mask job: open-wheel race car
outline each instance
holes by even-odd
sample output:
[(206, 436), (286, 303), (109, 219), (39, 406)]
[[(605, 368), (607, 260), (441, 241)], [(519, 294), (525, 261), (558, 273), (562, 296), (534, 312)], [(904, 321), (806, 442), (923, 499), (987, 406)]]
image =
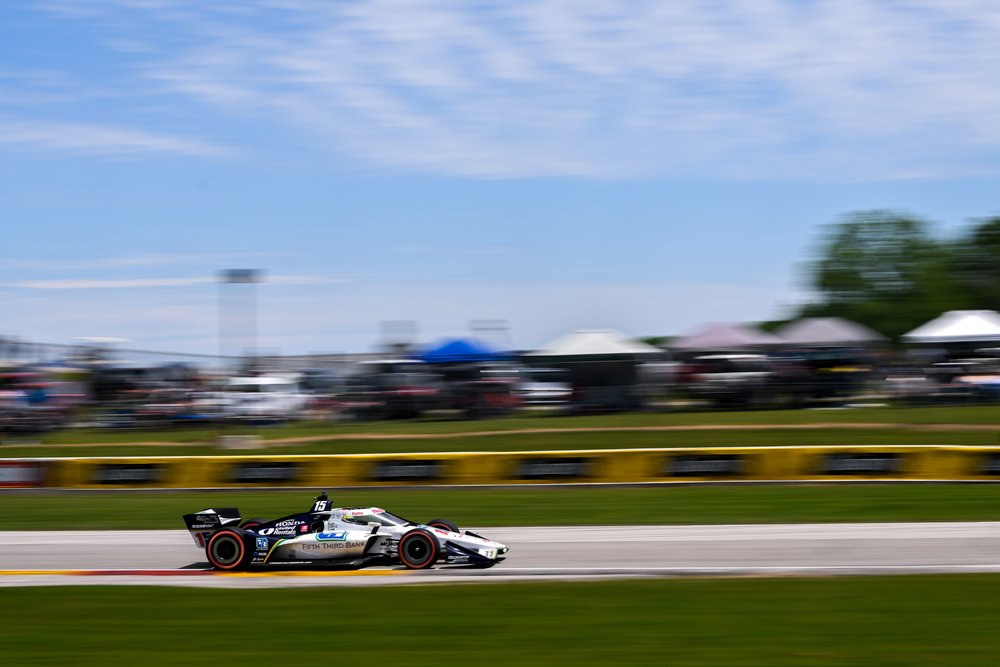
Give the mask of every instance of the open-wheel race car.
[(183, 519), (195, 543), (204, 550), (210, 564), (217, 570), (231, 571), (255, 566), (325, 564), (358, 567), (379, 564), (400, 564), (409, 569), (426, 569), (437, 563), (489, 567), (505, 559), (508, 547), (469, 531), (461, 532), (453, 522), (445, 519), (435, 519), (422, 524), (407, 520), (378, 507), (356, 508), (333, 508), (325, 493), (317, 497), (309, 511), (272, 520), (253, 518), (244, 521), (237, 508), (215, 508), (184, 515)]

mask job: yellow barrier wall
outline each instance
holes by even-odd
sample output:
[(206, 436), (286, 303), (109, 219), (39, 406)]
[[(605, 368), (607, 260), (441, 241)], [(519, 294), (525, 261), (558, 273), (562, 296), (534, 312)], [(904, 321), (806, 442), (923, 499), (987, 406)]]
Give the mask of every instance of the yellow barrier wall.
[(43, 459), (11, 459), (7, 461), (33, 461), (46, 465), (45, 485), (52, 487), (86, 489), (142, 488), (220, 488), (381, 486), (679, 482), (799, 480), (807, 481), (868, 480), (1000, 480), (1000, 448), (949, 446), (936, 446), (681, 448), (602, 450), (290, 456), (122, 457)]

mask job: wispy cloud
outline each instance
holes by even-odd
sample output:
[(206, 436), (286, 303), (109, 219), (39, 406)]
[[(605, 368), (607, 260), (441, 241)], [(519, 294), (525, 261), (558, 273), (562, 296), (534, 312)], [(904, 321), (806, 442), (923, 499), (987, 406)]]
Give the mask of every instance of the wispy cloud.
[(267, 257), (271, 258), (284, 255), (285, 253), (274, 251), (256, 252), (190, 253), (140, 254), (81, 259), (65, 258), (56, 259), (0, 257), (0, 269), (39, 270), (47, 271), (56, 270), (107, 269), (162, 266), (185, 264), (210, 263), (217, 264), (239, 262)]
[(349, 278), (322, 277), (318, 276), (288, 275), (276, 275), (267, 277), (264, 282), (268, 284), (285, 285), (334, 285), (347, 284), (355, 282)]
[(207, 158), (231, 157), (237, 152), (232, 149), (215, 143), (158, 133), (115, 126), (54, 121), (25, 121), (0, 119), (0, 146), (27, 151), (47, 151), (63, 153), (94, 154), (121, 156), (145, 155), (149, 153)]
[(185, 278), (131, 279), (100, 280), (88, 279), (67, 279), (18, 281), (5, 283), (3, 287), (25, 289), (48, 290), (112, 289), (155, 287), (176, 287), (205, 284), (213, 282), (212, 278), (202, 277)]
[[(28, 280), (3, 283), (0, 286), (7, 288), (37, 290), (91, 290), (124, 289), (159, 287), (183, 287), (218, 283), (218, 278), (210, 276), (195, 276), (193, 277), (102, 279), (70, 279)], [(342, 284), (350, 281), (346, 279), (288, 275), (275, 275), (266, 278), (265, 283), (279, 285), (309, 285)]]
[(487, 244), (477, 244), (459, 243), (435, 239), (435, 243), (412, 243), (386, 246), (382, 249), (387, 253), (440, 256), (451, 255), (466, 257), (477, 256), (513, 255), (520, 252), (524, 252), (527, 245), (507, 244), (499, 242), (491, 242)]
[[(601, 176), (706, 172), (739, 176), (831, 175), (850, 179), (995, 174), (1000, 168), (1000, 128), (995, 121), (1000, 92), (1000, 5), (986, 0), (841, 0), (835, 3), (806, 3), (796, 0), (658, 2), (654, 0), (513, 0), (501, 3), (457, 3), (446, 0), (370, 0), (361, 3), (296, 0), (247, 0), (237, 3), (193, 3), (180, 0), (112, 0), (99, 6), (76, 0), (49, 0), (48, 7), (77, 17), (88, 12), (144, 31), (155, 22), (166, 27), (143, 62), (144, 86), (156, 81), (167, 94), (184, 96), (224, 112), (291, 127), (376, 166), (478, 176), (590, 175)], [(111, 137), (109, 145), (158, 144)], [(163, 148), (185, 149), (167, 140)]]

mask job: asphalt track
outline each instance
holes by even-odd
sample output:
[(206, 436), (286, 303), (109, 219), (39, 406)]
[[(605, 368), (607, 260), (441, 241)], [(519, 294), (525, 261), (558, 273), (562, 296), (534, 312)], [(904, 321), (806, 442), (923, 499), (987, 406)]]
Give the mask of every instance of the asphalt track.
[(0, 586), (88, 584), (126, 584), (248, 587), (360, 585), (688, 576), (753, 576), (1000, 572), (1000, 522), (943, 522), (939, 523), (548, 527), (480, 528), (476, 531), (511, 546), (510, 558), (493, 568), (484, 570), (453, 566), (417, 572), (394, 568), (370, 568), (354, 570), (286, 568), (275, 570), (222, 574), (208, 571), (204, 556), (184, 530), (112, 531), (0, 532)]

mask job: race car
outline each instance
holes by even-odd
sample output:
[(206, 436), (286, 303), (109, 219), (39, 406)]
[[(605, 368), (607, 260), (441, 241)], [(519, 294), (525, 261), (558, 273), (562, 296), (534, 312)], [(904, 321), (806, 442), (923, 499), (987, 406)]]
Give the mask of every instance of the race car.
[(445, 519), (435, 519), (424, 524), (413, 522), (377, 507), (355, 508), (332, 508), (328, 496), (324, 493), (317, 497), (309, 511), (272, 520), (253, 518), (244, 521), (237, 508), (211, 508), (183, 516), (185, 524), (197, 546), (204, 549), (209, 562), (215, 570), (230, 571), (258, 566), (325, 564), (361, 567), (374, 564), (400, 564), (409, 569), (426, 569), (437, 563), (490, 567), (505, 559), (509, 547), (469, 531), (461, 532), (453, 522)]

